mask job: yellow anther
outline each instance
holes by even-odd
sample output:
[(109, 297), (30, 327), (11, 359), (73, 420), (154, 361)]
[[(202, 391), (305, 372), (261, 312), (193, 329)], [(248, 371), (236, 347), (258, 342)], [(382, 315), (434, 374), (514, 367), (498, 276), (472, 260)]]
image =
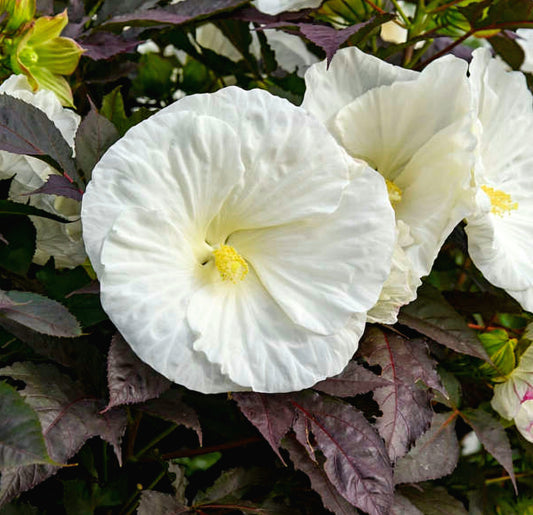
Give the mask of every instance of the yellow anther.
[(245, 260), (241, 257), (233, 247), (228, 245), (223, 245), (212, 252), (215, 258), (215, 264), (223, 280), (227, 280), (236, 283), (236, 282), (244, 279), (248, 272), (248, 265)]
[(510, 211), (518, 209), (518, 202), (512, 202), (511, 196), (507, 193), (482, 184), (481, 188), (487, 195), (489, 197), (491, 204), (491, 212), (496, 215), (503, 217), (505, 213), (510, 213)]
[(387, 179), (386, 178), (386, 183), (389, 199), (392, 205), (396, 204), (402, 200), (402, 190), (393, 182)]

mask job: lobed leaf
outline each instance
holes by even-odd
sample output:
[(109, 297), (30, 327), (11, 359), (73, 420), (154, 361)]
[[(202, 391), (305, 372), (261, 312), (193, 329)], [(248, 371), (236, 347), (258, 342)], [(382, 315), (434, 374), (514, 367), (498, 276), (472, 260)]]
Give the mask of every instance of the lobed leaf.
[[(83, 193), (63, 175), (51, 174), (46, 181), (44, 185), (28, 194), (28, 195), (41, 194), (50, 194), (62, 196), (78, 201), (81, 201)], [(59, 221), (67, 221), (58, 217), (54, 217)], [(54, 216), (49, 214), (49, 217)]]
[(150, 490), (144, 490), (141, 494), (140, 503), (136, 513), (139, 515), (166, 515), (171, 514), (176, 515), (188, 513), (191, 513), (191, 509), (177, 500), (172, 495)]
[(38, 416), (13, 387), (4, 382), (0, 382), (0, 469), (42, 463), (50, 463), (43, 436)]
[(474, 330), (468, 327), (466, 322), (445, 299), (437, 289), (426, 284), (418, 289), (417, 299), (402, 309), (397, 320), (402, 324), (414, 329), (438, 343), (447, 347), (457, 352), (477, 357), (486, 361), (491, 361), (480, 343)]
[(396, 484), (403, 483), (416, 483), (439, 478), (452, 473), (456, 468), (459, 457), (459, 445), (455, 431), (456, 414), (444, 413), (434, 414), (430, 428), (418, 439), (408, 453), (397, 461), (394, 472), (394, 480)]
[(299, 416), (306, 419), (316, 441), (316, 446), (326, 458), (323, 468), (328, 478), (342, 496), (353, 505), (371, 515), (383, 515), (388, 513), (392, 503), (393, 495), (392, 468), (383, 441), (361, 412), (349, 404), (333, 398), (322, 396), (315, 392), (301, 392), (291, 402)]
[(11, 216), (15, 215), (20, 216), (25, 216), (29, 215), (41, 217), (64, 223), (69, 223), (69, 220), (30, 205), (23, 204), (18, 202), (14, 202), (7, 200), (0, 200), (0, 215), (7, 215)]
[(518, 493), (517, 489), (516, 480), (513, 467), (512, 452), (509, 440), (505, 431), (501, 423), (484, 410), (479, 409), (466, 409), (460, 412), (461, 416), (466, 423), (470, 425), (487, 451), (502, 465), (509, 475), (513, 484), (516, 493)]
[(61, 171), (66, 174), (81, 187), (83, 186), (78, 175), (72, 156), (72, 150), (55, 125), (43, 111), (30, 104), (6, 94), (1, 94), (0, 99), (0, 150), (5, 150), (13, 153), (37, 156), (49, 156), (59, 167)]
[(374, 399), (378, 403), (383, 414), (376, 423), (380, 435), (384, 438), (389, 456), (393, 461), (406, 454), (410, 446), (428, 427), (432, 418), (432, 411), (429, 405), (430, 396), (428, 391), (416, 386), (417, 381), (421, 381), (428, 386), (440, 392), (447, 398), (447, 394), (441, 384), (435, 368), (436, 364), (429, 356), (425, 343), (420, 340), (407, 340), (393, 333), (385, 333), (376, 328), (372, 328), (366, 334), (360, 345), (360, 353), (372, 365), (379, 365), (382, 369), (381, 377), (391, 382), (390, 386), (381, 387), (374, 391)]
[(469, 515), (461, 502), (448, 494), (446, 490), (442, 487), (421, 486), (417, 485), (417, 488), (402, 488), (401, 495), (405, 497), (418, 509), (425, 515)]
[(339, 375), (329, 378), (314, 385), (313, 389), (338, 397), (351, 397), (359, 394), (363, 394), (384, 386), (391, 385), (390, 381), (375, 374), (361, 365), (351, 360), (346, 367)]
[(109, 395), (110, 399), (105, 411), (119, 405), (140, 403), (157, 397), (171, 386), (171, 382), (165, 378), (139, 359), (134, 353), (121, 335), (117, 332), (112, 339), (108, 354), (107, 371)]
[[(19, 393), (36, 413), (40, 421), (49, 457), (57, 463), (65, 463), (77, 453), (87, 439), (97, 435), (112, 445), (119, 462), (121, 462), (120, 443), (126, 427), (126, 417), (124, 411), (118, 410), (100, 416), (100, 400), (87, 395), (79, 383), (75, 382), (66, 375), (61, 373), (55, 365), (20, 362), (11, 366), (0, 369), (0, 374), (24, 382), (26, 386)], [(57, 472), (59, 467), (50, 465), (30, 465), (11, 468), (3, 472), (0, 483), (0, 506), (21, 493), (35, 486)]]

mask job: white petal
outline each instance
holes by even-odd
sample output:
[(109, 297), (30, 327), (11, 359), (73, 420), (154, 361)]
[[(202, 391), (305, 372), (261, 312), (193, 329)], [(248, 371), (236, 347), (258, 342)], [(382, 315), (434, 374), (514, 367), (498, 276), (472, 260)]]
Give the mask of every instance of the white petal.
[(515, 31), (519, 37), (516, 41), (522, 48), (524, 52), (525, 56), (524, 61), (521, 67), (522, 72), (531, 73), (533, 72), (533, 29), (522, 28)]
[(289, 319), (263, 287), (252, 268), (245, 279), (236, 284), (225, 282), (211, 282), (194, 294), (188, 307), (188, 319), (191, 329), (198, 335), (193, 347), (196, 351), (205, 353), (210, 362), (219, 364), (221, 371), (233, 381), (244, 387), (250, 387), (255, 391), (271, 393), (294, 391), (309, 387), (322, 379), (340, 373), (356, 350), (364, 327), (364, 315), (356, 315), (349, 325), (334, 336), (320, 336), (297, 326)]
[(258, 10), (267, 14), (275, 15), (285, 11), (297, 11), (306, 8), (314, 8), (319, 7), (323, 0), (254, 0), (252, 3)]
[(24, 101), (35, 106), (45, 112), (49, 119), (52, 120), (70, 146), (74, 148), (74, 137), (81, 119), (79, 115), (68, 109), (63, 107), (53, 92), (45, 89), (40, 89), (35, 93), (24, 75), (12, 75), (0, 85), (0, 94), (4, 93)]
[[(226, 201), (216, 225), (212, 227), (211, 239), (216, 240), (218, 233), (280, 224), (335, 211), (338, 205), (343, 188), (348, 184), (348, 173), (345, 154), (321, 123), (287, 101), (260, 90), (245, 91), (236, 87), (228, 87), (211, 94), (186, 97), (165, 109), (165, 114), (188, 110), (222, 119), (236, 131), (242, 144), (242, 158), (246, 171), (243, 182)], [(320, 202), (316, 197), (320, 190)], [(157, 120), (159, 114), (152, 118)]]
[(116, 217), (123, 209), (136, 206), (151, 209), (164, 209), (172, 212), (183, 231), (197, 232), (201, 229), (205, 232), (209, 222), (220, 209), (225, 199), (242, 177), (244, 169), (240, 156), (240, 146), (236, 134), (227, 124), (215, 118), (184, 112), (153, 117), (131, 129), (126, 136), (112, 146), (93, 170), (93, 178), (83, 198), (82, 211), (86, 249), (97, 274), (101, 271), (99, 256), (102, 244)]
[(195, 352), (191, 346), (194, 338), (186, 321), (187, 304), (194, 289), (199, 287), (205, 279), (202, 267), (197, 260), (190, 241), (179, 229), (179, 221), (173, 219), (173, 213), (137, 208), (125, 209), (115, 222), (105, 241), (102, 251), (103, 271), (100, 276), (102, 305), (126, 340), (141, 359), (169, 379), (192, 389), (205, 393), (213, 393), (241, 389), (220, 373), (219, 367), (208, 362), (203, 354)]
[(306, 222), (288, 224), (259, 230), (239, 231), (228, 240), (253, 266), (265, 288), (286, 313), (296, 324), (321, 334), (332, 334), (344, 327), (351, 314), (365, 312), (375, 304), (382, 286), (390, 271), (390, 262), (394, 239), (394, 214), (389, 202), (385, 182), (375, 171), (363, 165), (353, 163), (354, 173), (350, 185), (345, 189), (339, 207), (335, 213)]
[(521, 405), (519, 410), (514, 420), (517, 428), (524, 438), (529, 441), (533, 443), (533, 399), (525, 402)]
[[(480, 50), (474, 52), (470, 79), (475, 95), (475, 104), (481, 125), (479, 150), (480, 160), (476, 170), (476, 179), (479, 186), (487, 186), (508, 194), (518, 207), (501, 216), (480, 207), (475, 216), (469, 217), (466, 229), (469, 241), (469, 252), (474, 262), (488, 280), (497, 286), (505, 289), (529, 310), (533, 310), (533, 264), (531, 257), (533, 250), (533, 198), (530, 193), (533, 189), (533, 178), (530, 173), (533, 166), (533, 113), (532, 98), (522, 74), (515, 72), (508, 72), (503, 64), (495, 59), (491, 59), (488, 51)], [(487, 202), (486, 195), (481, 191), (477, 197), (479, 203)]]
[(349, 47), (337, 51), (328, 68), (325, 60), (310, 67), (305, 76), (306, 90), (302, 107), (322, 121), (329, 124), (330, 120), (342, 108), (366, 92), (379, 86), (390, 85), (398, 81), (408, 81), (416, 79), (419, 73), (389, 64), (373, 56), (364, 53), (355, 47)]
[(391, 271), (383, 286), (378, 302), (367, 314), (367, 321), (371, 323), (393, 324), (397, 322), (397, 316), (400, 308), (415, 299), (417, 295), (416, 292), (422, 282), (412, 269), (411, 263), (406, 254), (405, 248), (411, 245), (413, 241), (409, 234), (409, 229), (406, 224), (399, 220), (397, 222), (397, 240), (394, 249), (392, 259)]

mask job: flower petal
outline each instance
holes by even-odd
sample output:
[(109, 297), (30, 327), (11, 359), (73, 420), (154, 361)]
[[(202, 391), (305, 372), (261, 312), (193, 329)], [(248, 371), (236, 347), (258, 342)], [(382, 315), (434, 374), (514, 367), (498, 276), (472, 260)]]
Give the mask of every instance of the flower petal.
[(123, 209), (137, 206), (149, 209), (164, 209), (174, 213), (176, 222), (185, 233), (195, 234), (195, 245), (202, 245), (206, 236), (205, 231), (210, 221), (220, 209), (225, 199), (241, 178), (244, 170), (240, 155), (240, 144), (234, 131), (225, 123), (217, 119), (188, 112), (154, 117), (131, 129), (127, 136), (113, 145), (93, 170), (93, 179), (83, 197), (82, 212), (86, 249), (97, 274), (101, 271), (100, 250), (113, 221)]
[(515, 418), (515, 423), (518, 430), (526, 440), (533, 443), (533, 400), (528, 400), (521, 405), (519, 410)]
[(319, 7), (323, 0), (255, 0), (252, 4), (260, 11), (267, 14), (275, 15), (285, 11), (297, 11), (306, 8), (314, 8)]
[[(215, 240), (234, 231), (281, 224), (336, 211), (343, 189), (347, 185), (349, 172), (345, 152), (339, 147), (323, 125), (299, 108), (282, 99), (261, 90), (245, 91), (236, 87), (228, 87), (211, 94), (186, 97), (166, 108), (165, 112), (170, 113), (188, 110), (222, 119), (232, 127), (238, 135), (242, 146), (242, 158), (246, 171), (243, 182), (227, 199), (218, 219), (211, 229), (211, 239)], [(288, 199), (284, 203), (279, 199)]]
[(214, 393), (232, 390), (243, 390), (220, 373), (219, 367), (208, 362), (203, 354), (195, 352), (192, 347), (194, 337), (186, 321), (186, 311), (190, 295), (201, 283), (203, 275), (202, 267), (197, 261), (190, 242), (178, 228), (172, 212), (151, 210), (135, 207), (124, 210), (115, 222), (105, 241), (101, 254), (103, 270), (100, 275), (102, 305), (126, 340), (141, 359), (171, 380), (203, 393)]
[(353, 162), (354, 171), (351, 183), (344, 191), (339, 208), (332, 214), (306, 222), (292, 223), (260, 230), (240, 231), (231, 236), (229, 241), (253, 266), (262, 284), (283, 310), (295, 323), (312, 331), (325, 335), (334, 333), (344, 327), (352, 314), (365, 312), (376, 303), (383, 284), (390, 271), (390, 261), (395, 238), (394, 214), (389, 202), (385, 182), (375, 171), (362, 164)]
[(198, 335), (194, 345), (195, 351), (204, 353), (211, 363), (219, 364), (221, 372), (243, 387), (251, 387), (254, 391), (271, 393), (294, 391), (308, 387), (325, 378), (340, 373), (356, 350), (364, 327), (364, 314), (356, 315), (349, 325), (334, 336), (323, 336), (315, 334), (297, 326), (289, 319), (261, 284), (252, 268), (244, 280), (236, 284), (225, 282), (212, 282), (194, 293), (189, 304), (187, 317), (190, 327)]
[(306, 89), (302, 107), (327, 125), (340, 109), (368, 91), (377, 87), (392, 84), (399, 81), (408, 81), (416, 79), (419, 74), (415, 72), (387, 63), (373, 56), (364, 53), (355, 47), (349, 47), (337, 51), (328, 68), (325, 60), (310, 67), (305, 75)]

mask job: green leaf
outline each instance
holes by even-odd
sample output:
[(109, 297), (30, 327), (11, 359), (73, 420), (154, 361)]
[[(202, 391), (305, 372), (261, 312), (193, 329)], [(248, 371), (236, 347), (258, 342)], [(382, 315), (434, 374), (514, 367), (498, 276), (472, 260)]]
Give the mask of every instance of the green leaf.
[(110, 121), (111, 121), (122, 136), (131, 126), (125, 113), (124, 103), (121, 91), (121, 86), (119, 86), (103, 97), (102, 106), (100, 110), (100, 114), (106, 117)]
[(35, 245), (36, 231), (34, 225), (27, 217), (13, 216), (2, 216), (0, 219), (0, 233), (6, 242), (0, 242), (0, 266), (9, 271), (23, 276), (27, 274), (32, 261), (35, 250)]
[(70, 223), (70, 221), (62, 217), (37, 208), (33, 206), (7, 200), (0, 200), (0, 215), (5, 216), (11, 216), (15, 215), (20, 216), (25, 216), (29, 215), (33, 216), (37, 216), (50, 219), (59, 222), (66, 223)]
[(479, 368), (489, 375), (494, 376), (505, 376), (513, 371), (516, 365), (515, 352), (517, 341), (514, 337), (510, 339), (507, 332), (503, 329), (498, 329), (480, 334), (478, 336), (488, 354), (493, 362), (494, 366), (486, 362)]
[(50, 463), (40, 423), (37, 415), (13, 387), (4, 382), (0, 382), (0, 469), (40, 463)]
[(175, 66), (172, 60), (154, 53), (149, 53), (141, 56), (138, 74), (132, 84), (134, 94), (140, 96), (147, 96), (151, 98), (164, 98), (172, 93), (175, 86), (171, 79), (172, 74)]

